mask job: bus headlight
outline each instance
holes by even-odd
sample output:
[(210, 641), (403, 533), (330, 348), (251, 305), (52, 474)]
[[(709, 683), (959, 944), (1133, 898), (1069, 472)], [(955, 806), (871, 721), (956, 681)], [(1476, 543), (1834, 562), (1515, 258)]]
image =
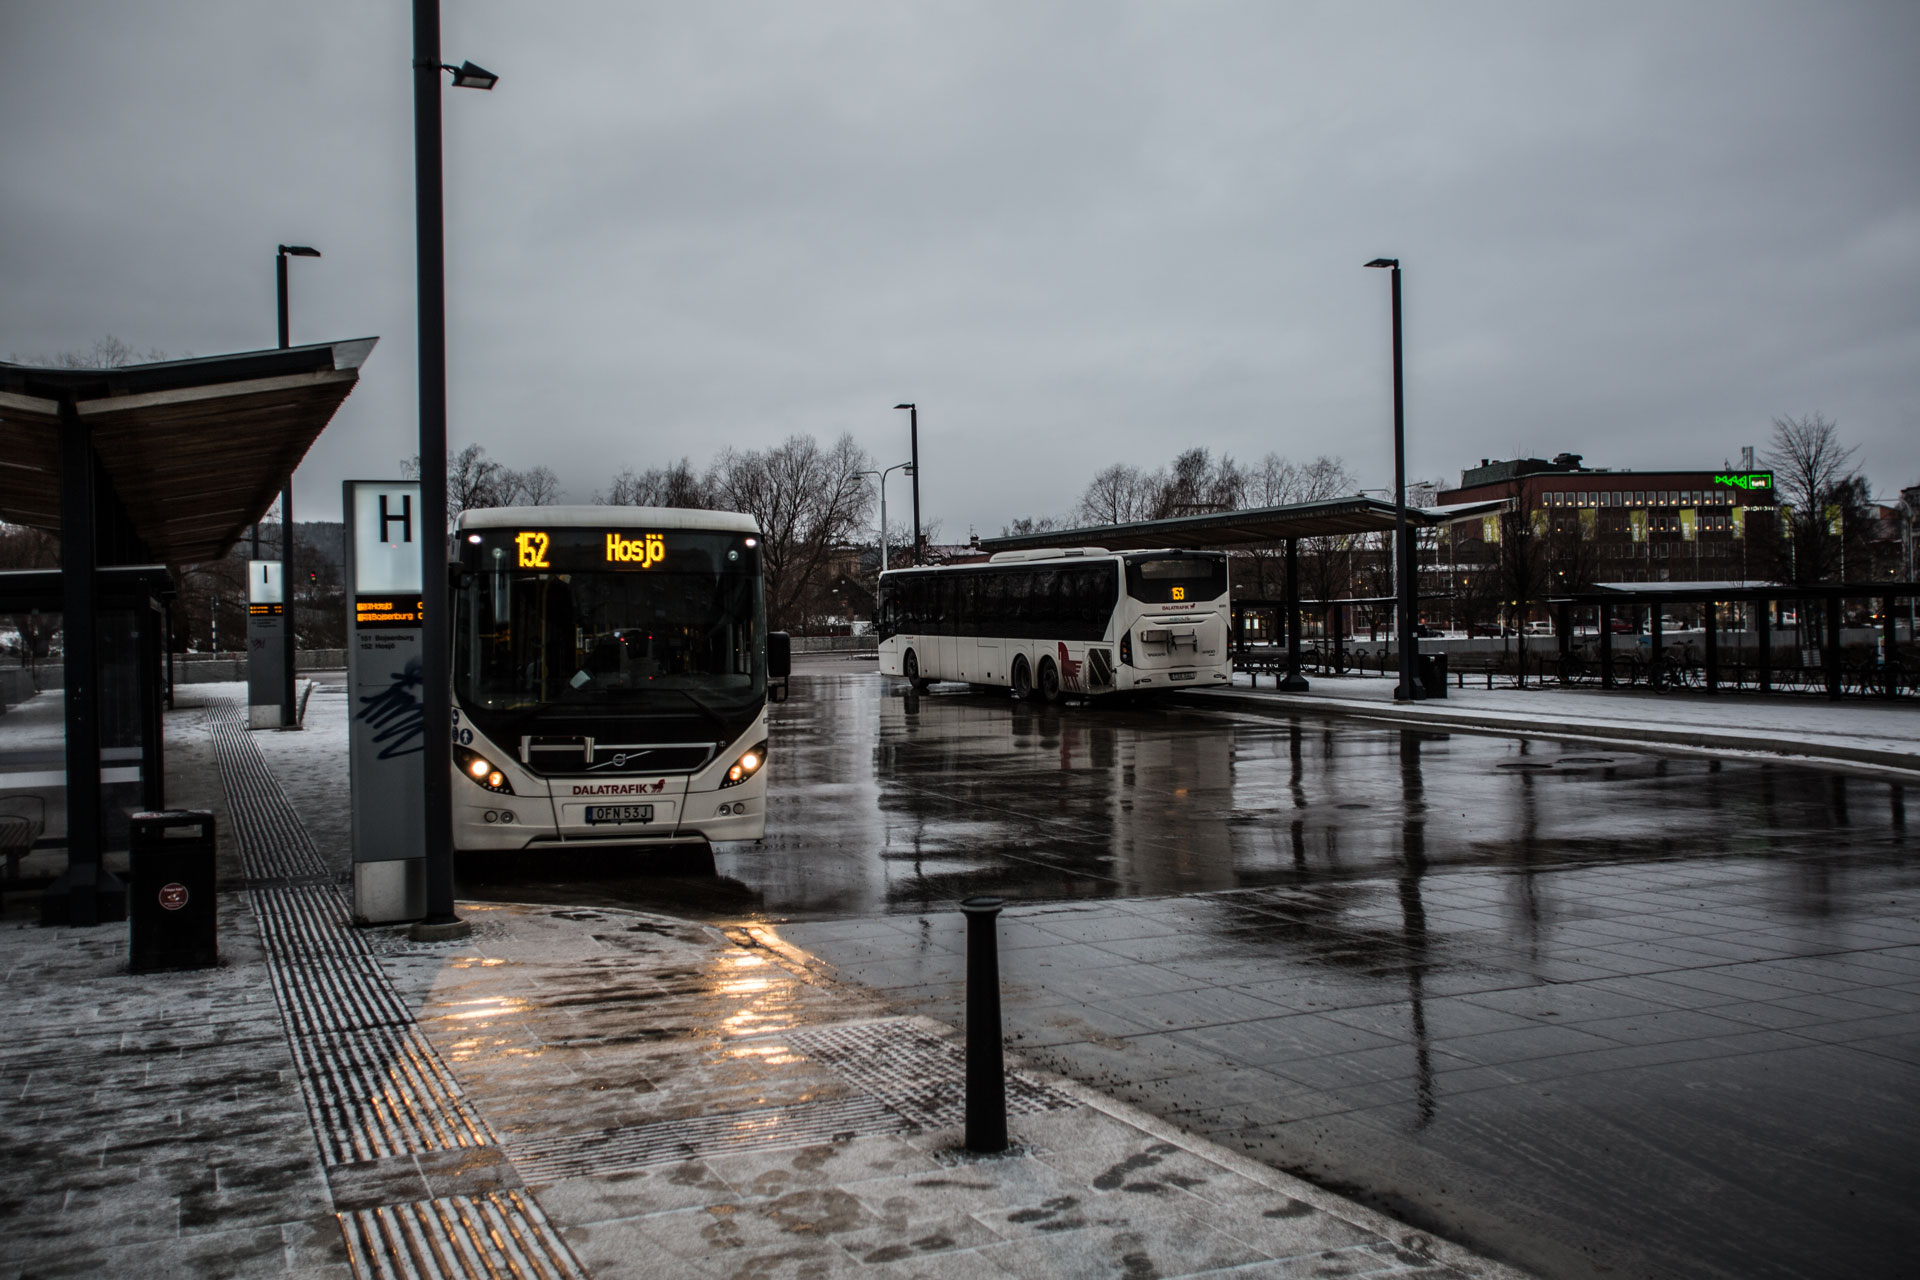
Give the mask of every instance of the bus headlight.
[(514, 794), (512, 787), (502, 771), (480, 754), (464, 746), (454, 745), (452, 749), (455, 765), (475, 784), (497, 794)]
[(722, 789), (740, 784), (750, 779), (763, 765), (766, 755), (767, 742), (763, 741), (744, 753), (729, 768), (719, 784)]

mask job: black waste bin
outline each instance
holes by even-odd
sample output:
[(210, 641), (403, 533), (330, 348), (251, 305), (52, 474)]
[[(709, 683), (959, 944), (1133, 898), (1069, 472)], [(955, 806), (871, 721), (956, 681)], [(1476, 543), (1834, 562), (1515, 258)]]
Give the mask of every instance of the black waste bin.
[(1420, 683), (1422, 696), (1429, 699), (1439, 698), (1444, 699), (1447, 695), (1447, 654), (1441, 653), (1418, 655), (1416, 676)]
[(207, 811), (176, 810), (133, 814), (130, 825), (129, 967), (132, 972), (208, 967), (217, 965), (216, 840), (214, 815)]

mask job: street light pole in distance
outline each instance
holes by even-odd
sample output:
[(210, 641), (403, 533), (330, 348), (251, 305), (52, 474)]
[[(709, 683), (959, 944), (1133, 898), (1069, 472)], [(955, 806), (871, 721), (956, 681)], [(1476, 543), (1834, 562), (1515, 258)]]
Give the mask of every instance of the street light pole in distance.
[(910, 474), (913, 480), (912, 492), (913, 496), (914, 532), (912, 563), (917, 567), (922, 563), (922, 546), (918, 452), (917, 445), (917, 405), (913, 403), (902, 403), (895, 406), (895, 410), (908, 410), (910, 415)]
[(1401, 309), (1401, 269), (1399, 259), (1377, 258), (1364, 265), (1369, 268), (1381, 268), (1390, 270), (1394, 419), (1396, 596), (1397, 600), (1397, 642), (1399, 681), (1394, 694), (1396, 701), (1412, 701), (1419, 697), (1415, 676), (1418, 646), (1414, 621), (1415, 605), (1414, 558), (1407, 528), (1406, 487), (1404, 452), (1404, 407)]
[(446, 443), (446, 361), (441, 72), (452, 72), (454, 87), (491, 90), (498, 78), (468, 61), (456, 68), (441, 62), (439, 0), (413, 0), (413, 74), (416, 168), (416, 210), (420, 412), (418, 436), (421, 487), (423, 788), (426, 915), (410, 932), (415, 941), (435, 941), (469, 936), (472, 927), (454, 913), (451, 814), (451, 634), (449, 614)]
[[(296, 614), (294, 582), (294, 555), (292, 470), (284, 480), (281, 497), (282, 531), (283, 655), (283, 682), (281, 694), (281, 728), (297, 728), (296, 683)], [(281, 350), (290, 347), (290, 317), (287, 261), (289, 257), (321, 258), (321, 252), (308, 245), (277, 245), (276, 270), (278, 313), (278, 345)], [(254, 544), (255, 558), (258, 558), (258, 526), (256, 522)]]
[(914, 469), (910, 461), (879, 470), (858, 472), (862, 476), (873, 476), (877, 478), (880, 500), (881, 570), (884, 574), (888, 569), (888, 535), (887, 528), (885, 479), (891, 472), (905, 468), (911, 476)]

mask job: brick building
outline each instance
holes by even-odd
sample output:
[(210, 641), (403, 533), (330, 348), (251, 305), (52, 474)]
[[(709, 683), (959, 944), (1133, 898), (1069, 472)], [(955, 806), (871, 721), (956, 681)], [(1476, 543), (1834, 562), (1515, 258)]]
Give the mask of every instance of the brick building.
[(1571, 589), (1597, 582), (1757, 580), (1771, 577), (1778, 513), (1771, 472), (1727, 469), (1641, 471), (1586, 467), (1580, 455), (1562, 453), (1552, 459), (1485, 460), (1462, 473), (1460, 487), (1438, 494), (1440, 506), (1503, 499), (1513, 504), (1509, 514), (1454, 522), (1436, 552), (1454, 572), (1496, 568), (1502, 561), (1501, 542), (1531, 536), (1546, 557), (1550, 588)]

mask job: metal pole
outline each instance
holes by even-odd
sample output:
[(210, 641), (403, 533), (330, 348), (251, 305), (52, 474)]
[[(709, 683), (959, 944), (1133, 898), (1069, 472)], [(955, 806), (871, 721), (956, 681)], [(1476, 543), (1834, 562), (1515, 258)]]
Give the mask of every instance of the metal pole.
[(1300, 673), (1300, 617), (1297, 539), (1289, 538), (1285, 544), (1287, 655), (1287, 669), (1285, 677), (1276, 684), (1280, 690), (1297, 692), (1309, 689), (1309, 683)]
[(1398, 260), (1379, 260), (1390, 267), (1394, 424), (1396, 588), (1397, 602), (1397, 647), (1399, 659), (1399, 682), (1394, 695), (1399, 702), (1418, 698), (1415, 676), (1418, 644), (1414, 629), (1415, 597), (1415, 560), (1408, 533), (1404, 441), (1404, 391), (1402, 341), (1401, 268)]
[(422, 632), (423, 771), (424, 775), (426, 914), (415, 935), (439, 938), (463, 936), (471, 929), (455, 915), (452, 882), (450, 629), (448, 614), (445, 342), (440, 23), (438, 0), (412, 0), (419, 356), (419, 459), (421, 488)]
[(886, 572), (889, 568), (887, 543), (888, 539), (886, 500), (886, 471), (882, 469), (880, 482), (881, 545), (882, 571)]
[(923, 553), (920, 495), (920, 468), (917, 443), (917, 404), (908, 405), (910, 416), (910, 430), (914, 533), (913, 564), (917, 567), (922, 563)]
[[(296, 622), (292, 510), (292, 475), (290, 470), (283, 483), (281, 502), (283, 624), (282, 628), (283, 676), (281, 695), (281, 724), (283, 728), (296, 728), (295, 626)], [(288, 259), (285, 245), (276, 253), (276, 272), (278, 303), (278, 344), (281, 350), (290, 347), (290, 326), (288, 276)]]
[(1003, 1048), (997, 955), (996, 918), (1005, 903), (997, 897), (975, 897), (960, 903), (967, 920), (967, 971), (965, 1073), (965, 1148), (973, 1152), (990, 1153), (1004, 1151), (1008, 1145), (1006, 1115)]

